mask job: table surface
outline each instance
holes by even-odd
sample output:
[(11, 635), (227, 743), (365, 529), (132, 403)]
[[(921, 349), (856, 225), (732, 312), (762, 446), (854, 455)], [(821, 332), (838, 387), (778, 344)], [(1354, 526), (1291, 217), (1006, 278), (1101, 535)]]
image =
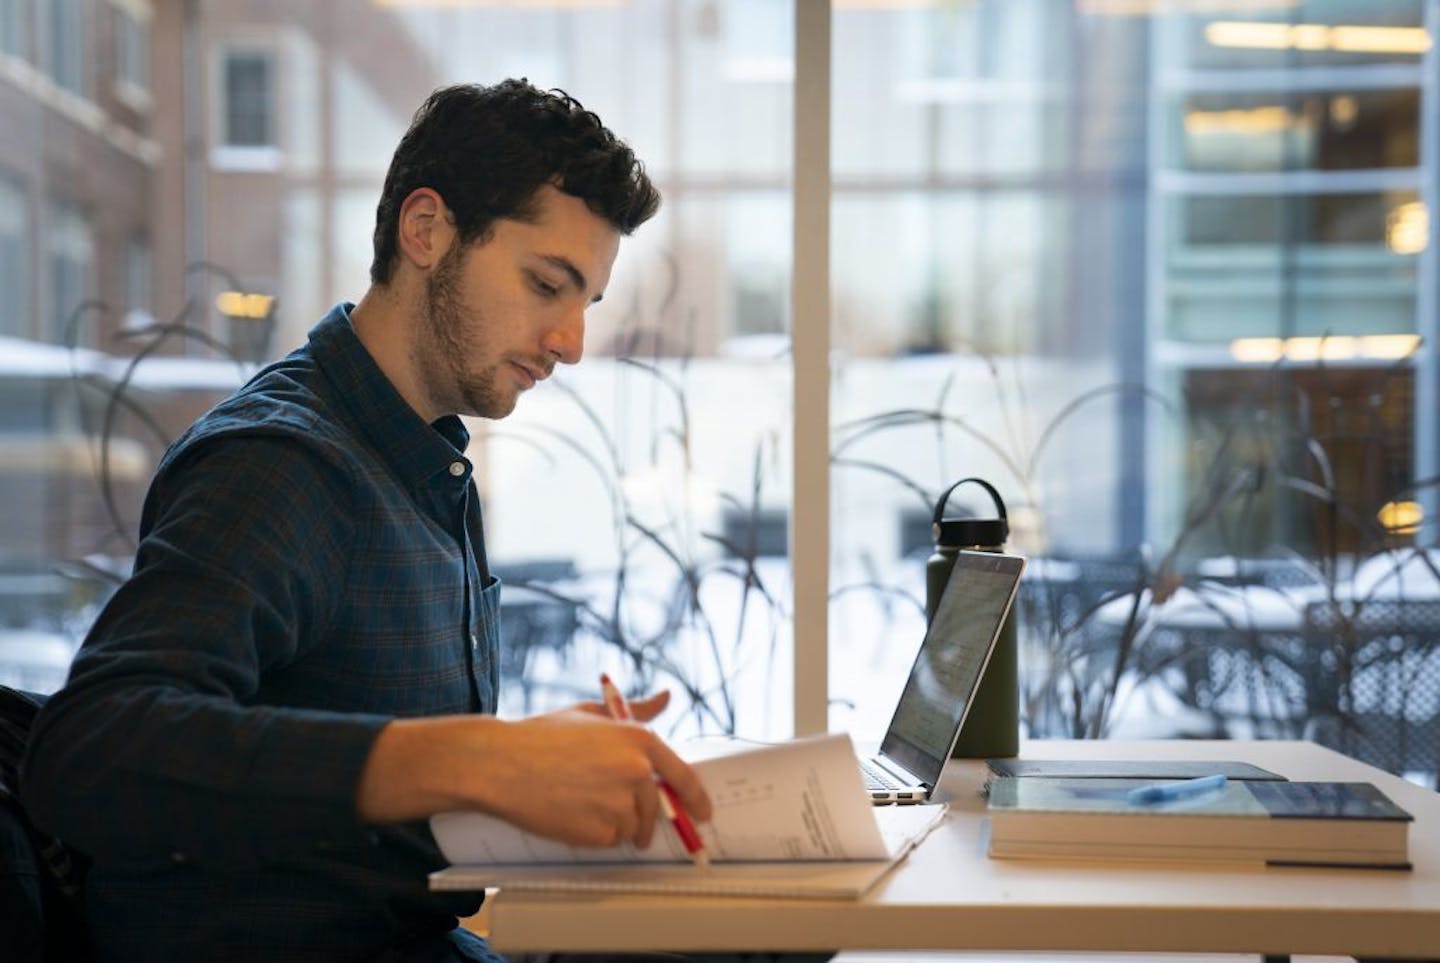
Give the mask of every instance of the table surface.
[(496, 894), (488, 907), (489, 936), (498, 950), (811, 950), (820, 949), (1216, 952), (1440, 958), (1440, 795), (1312, 743), (1291, 741), (1030, 741), (1022, 745), (1021, 757), (1095, 759), (1230, 759), (1252, 762), (1293, 779), (1366, 781), (1374, 783), (1415, 816), (1409, 836), (1414, 871), (1355, 870), (1080, 863), (991, 860), (984, 851), (983, 762), (956, 760), (947, 767), (939, 795), (952, 807), (944, 823), (870, 893), (859, 901), (789, 900), (624, 895)]

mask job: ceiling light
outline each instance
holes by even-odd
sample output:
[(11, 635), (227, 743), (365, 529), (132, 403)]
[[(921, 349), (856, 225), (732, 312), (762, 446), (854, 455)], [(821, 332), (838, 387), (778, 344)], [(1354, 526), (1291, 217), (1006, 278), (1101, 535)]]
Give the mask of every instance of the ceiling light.
[(1246, 363), (1272, 363), (1279, 360), (1284, 355), (1284, 340), (1279, 338), (1239, 338), (1231, 341), (1229, 347), (1231, 357), (1236, 361)]
[(1414, 354), (1422, 342), (1421, 338), (1414, 334), (1396, 334), (1394, 335), (1370, 335), (1360, 337), (1360, 352), (1363, 357), (1380, 360), (1401, 360)]
[(1294, 9), (1300, 5), (1301, 0), (1077, 0), (1077, 11), (1083, 15), (1124, 16), (1147, 16), (1155, 14), (1180, 13), (1253, 13), (1259, 10), (1273, 10)]
[(1412, 255), (1421, 253), (1427, 249), (1429, 236), (1428, 211), (1426, 204), (1420, 201), (1413, 201), (1398, 205), (1387, 214), (1386, 223), (1386, 242), (1388, 249), (1397, 254)]
[(1385, 504), (1377, 511), (1377, 518), (1385, 529), (1393, 534), (1410, 535), (1417, 534), (1425, 517), (1423, 507), (1416, 501), (1393, 501)]
[(1207, 42), (1219, 47), (1262, 49), (1334, 50), (1339, 52), (1422, 54), (1430, 49), (1431, 41), (1428, 31), (1420, 27), (1386, 27), (1243, 21), (1216, 21), (1206, 25), (1204, 32)]
[(222, 291), (216, 296), (215, 305), (220, 312), (230, 317), (259, 320), (268, 317), (275, 299), (268, 295), (235, 291)]
[(1284, 359), (1297, 362), (1367, 360), (1400, 360), (1411, 356), (1421, 344), (1420, 336), (1412, 334), (1311, 336), (1284, 338), (1256, 337), (1232, 339), (1228, 346), (1231, 358), (1239, 363), (1271, 364)]

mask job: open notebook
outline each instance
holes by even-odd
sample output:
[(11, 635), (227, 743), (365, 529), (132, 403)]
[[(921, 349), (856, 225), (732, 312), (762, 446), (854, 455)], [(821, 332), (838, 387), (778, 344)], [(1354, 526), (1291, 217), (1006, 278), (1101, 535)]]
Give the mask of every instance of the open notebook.
[(581, 849), (530, 835), (496, 818), (473, 812), (442, 813), (431, 820), (432, 830), (451, 866), (429, 876), (432, 890), (472, 890), (495, 886), (508, 890), (736, 895), (781, 898), (857, 898), (873, 886), (943, 818), (944, 806), (875, 808), (869, 803), (850, 738), (842, 734), (797, 740), (695, 762), (695, 768), (715, 804), (713, 820), (698, 827), (713, 862), (704, 869), (691, 864), (671, 826), (661, 822), (650, 847), (642, 851), (630, 845), (601, 849)]

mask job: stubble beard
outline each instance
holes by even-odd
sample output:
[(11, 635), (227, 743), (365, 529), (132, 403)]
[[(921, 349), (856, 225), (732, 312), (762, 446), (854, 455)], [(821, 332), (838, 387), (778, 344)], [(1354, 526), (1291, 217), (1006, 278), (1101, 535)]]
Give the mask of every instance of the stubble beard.
[(447, 412), (497, 419), (505, 417), (514, 409), (517, 397), (504, 398), (497, 389), (498, 365), (475, 373), (466, 366), (469, 358), (486, 357), (486, 340), (482, 324), (470, 324), (460, 298), (460, 259), (458, 246), (446, 253), (426, 284), (420, 335), (415, 353), (417, 365), (440, 405)]

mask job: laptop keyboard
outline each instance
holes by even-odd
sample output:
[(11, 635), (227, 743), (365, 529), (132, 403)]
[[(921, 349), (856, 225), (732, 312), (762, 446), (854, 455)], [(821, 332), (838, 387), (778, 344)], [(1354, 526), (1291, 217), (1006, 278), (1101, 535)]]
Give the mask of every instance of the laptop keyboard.
[(880, 789), (895, 790), (901, 788), (901, 784), (890, 775), (867, 759), (861, 759), (861, 769), (866, 779), (867, 789)]

